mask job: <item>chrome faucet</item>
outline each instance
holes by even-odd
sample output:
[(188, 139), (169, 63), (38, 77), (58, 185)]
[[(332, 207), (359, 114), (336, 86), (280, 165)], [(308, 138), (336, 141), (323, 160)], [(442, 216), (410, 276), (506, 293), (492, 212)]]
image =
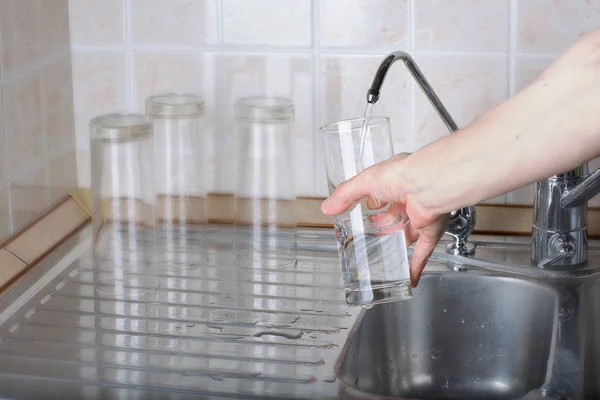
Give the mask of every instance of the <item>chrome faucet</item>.
[[(371, 86), (367, 93), (367, 103), (376, 104), (380, 96), (380, 91), (388, 71), (391, 66), (397, 61), (402, 61), (425, 95), (445, 124), (450, 132), (455, 132), (458, 127), (437, 95), (413, 59), (408, 53), (401, 51), (397, 51), (388, 55), (381, 63), (376, 73)], [(475, 250), (475, 246), (467, 241), (468, 236), (473, 232), (476, 220), (476, 216), (475, 207), (471, 206), (454, 211), (450, 214), (448, 227), (446, 233), (454, 239), (447, 247), (447, 251), (452, 254), (466, 256), (474, 254)]]
[(587, 202), (600, 192), (600, 168), (588, 176), (588, 166), (587, 162), (579, 167), (563, 174), (553, 176), (537, 183), (536, 197), (534, 203), (534, 216), (532, 246), (532, 257), (534, 264), (541, 268), (550, 267), (570, 267), (584, 264), (587, 260)]

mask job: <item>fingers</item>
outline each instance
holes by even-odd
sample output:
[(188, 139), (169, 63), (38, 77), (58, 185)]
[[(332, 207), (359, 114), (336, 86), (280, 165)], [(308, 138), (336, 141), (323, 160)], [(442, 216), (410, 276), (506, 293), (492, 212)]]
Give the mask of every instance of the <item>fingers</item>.
[(433, 252), (439, 240), (429, 238), (424, 236), (420, 236), (415, 245), (413, 250), (413, 254), (410, 263), (410, 273), (411, 285), (413, 288), (417, 287), (422, 272), (429, 258)]
[(369, 183), (373, 176), (372, 167), (365, 170), (358, 175), (340, 184), (335, 190), (321, 205), (321, 211), (326, 215), (337, 215), (345, 211), (351, 206), (369, 194)]

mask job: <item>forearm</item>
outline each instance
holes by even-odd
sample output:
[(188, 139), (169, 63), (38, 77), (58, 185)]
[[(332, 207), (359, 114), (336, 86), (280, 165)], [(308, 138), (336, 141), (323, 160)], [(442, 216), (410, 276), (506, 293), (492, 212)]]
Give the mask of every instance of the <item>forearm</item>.
[[(407, 168), (413, 171), (426, 171), (416, 186), (425, 205), (444, 212), (491, 198), (552, 175), (566, 171), (600, 154), (600, 69), (593, 58), (582, 61), (578, 54), (588, 49), (574, 48), (554, 65), (533, 84), (496, 108), (488, 112), (461, 131), (440, 140), (414, 153), (407, 161)], [(425, 163), (431, 164), (431, 160), (438, 160), (436, 165), (427, 167)]]

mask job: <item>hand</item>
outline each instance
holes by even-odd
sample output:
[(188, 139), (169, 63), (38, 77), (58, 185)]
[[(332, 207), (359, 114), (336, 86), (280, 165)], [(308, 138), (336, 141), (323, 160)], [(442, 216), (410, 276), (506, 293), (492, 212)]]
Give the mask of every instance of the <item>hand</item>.
[(419, 196), (418, 186), (411, 182), (403, 172), (407, 169), (409, 154), (404, 153), (366, 169), (356, 176), (340, 184), (332, 194), (323, 202), (321, 209), (324, 214), (331, 216), (341, 214), (351, 206), (365, 197), (370, 197), (368, 204), (378, 204), (393, 203), (390, 209), (402, 217), (406, 224), (405, 235), (408, 247), (416, 241), (410, 265), (410, 275), (412, 287), (416, 287), (426, 263), (445, 231), (448, 221), (448, 214), (440, 214), (425, 205)]

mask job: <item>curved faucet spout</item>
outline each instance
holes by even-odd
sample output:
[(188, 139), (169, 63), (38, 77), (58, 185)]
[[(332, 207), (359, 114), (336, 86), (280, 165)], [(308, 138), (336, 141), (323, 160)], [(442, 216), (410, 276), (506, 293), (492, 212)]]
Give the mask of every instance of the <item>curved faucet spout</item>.
[[(458, 130), (458, 127), (443, 104), (413, 59), (408, 53), (401, 51), (396, 51), (388, 55), (381, 63), (376, 73), (371, 86), (367, 93), (367, 103), (376, 104), (380, 96), (380, 91), (390, 67), (397, 61), (401, 60), (447, 127), (451, 133)], [(454, 241), (448, 245), (447, 250), (451, 254), (467, 256), (473, 254), (475, 250), (474, 246), (467, 242), (467, 238), (474, 231), (476, 219), (475, 207), (471, 206), (458, 210), (451, 213), (448, 226), (446, 233), (454, 238)]]
[(458, 126), (452, 118), (447, 110), (435, 92), (412, 57), (408, 53), (401, 51), (396, 51), (388, 55), (381, 63), (376, 73), (371, 86), (367, 93), (367, 102), (374, 104), (379, 100), (381, 88), (385, 80), (387, 74), (391, 66), (397, 61), (402, 61), (431, 104), (445, 124), (451, 133), (458, 130)]

